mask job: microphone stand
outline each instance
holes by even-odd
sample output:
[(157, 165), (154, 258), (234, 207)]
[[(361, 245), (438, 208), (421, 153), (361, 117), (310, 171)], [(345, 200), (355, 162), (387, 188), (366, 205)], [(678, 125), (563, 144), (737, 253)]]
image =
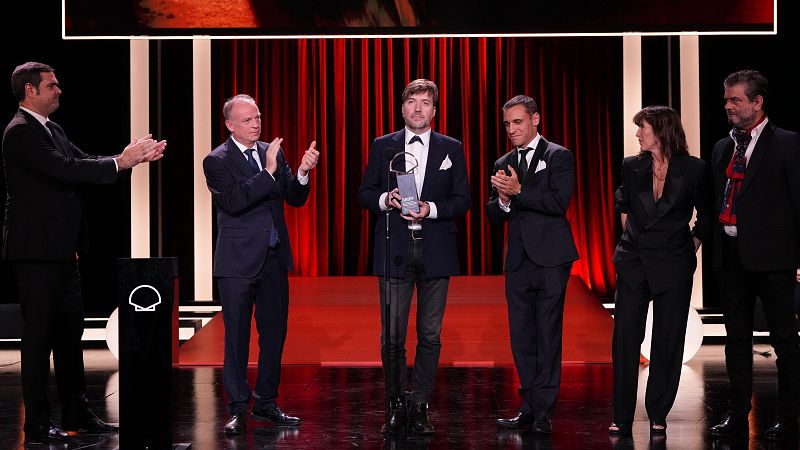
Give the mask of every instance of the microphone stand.
[[(388, 423), (390, 416), (390, 407), (392, 387), (395, 383), (401, 384), (401, 380), (396, 375), (394, 369), (394, 361), (398, 351), (398, 342), (393, 342), (392, 335), (392, 325), (391, 314), (392, 298), (390, 278), (390, 216), (392, 208), (390, 205), (385, 212), (385, 232), (384, 279), (385, 304), (384, 309), (384, 321), (383, 325), (385, 332), (385, 337), (388, 365), (387, 371), (389, 376), (385, 379), (385, 400), (386, 404), (385, 413), (385, 423)], [(403, 174), (412, 173), (419, 166), (413, 154), (406, 152), (397, 152), (389, 161), (387, 173), (387, 196), (390, 195), (390, 178), (392, 173), (399, 174)], [(408, 171), (402, 171), (393, 169), (393, 165), (399, 155), (408, 155), (414, 158), (415, 165)], [(396, 322), (395, 325), (399, 332), (399, 317), (395, 317)], [(391, 198), (389, 202), (391, 206)]]
[[(391, 199), (389, 199), (389, 203), (385, 212), (385, 236), (384, 243), (385, 247), (384, 268), (384, 294), (385, 298), (384, 313), (384, 322), (386, 354), (388, 361), (387, 374), (385, 382), (385, 423), (389, 422), (391, 411), (390, 413), (392, 386), (394, 381), (393, 362), (391, 323), (391, 311), (390, 272), (390, 227)], [(392, 163), (394, 159), (389, 162), (387, 173), (387, 197), (391, 191), (389, 188), (390, 178), (392, 171)]]

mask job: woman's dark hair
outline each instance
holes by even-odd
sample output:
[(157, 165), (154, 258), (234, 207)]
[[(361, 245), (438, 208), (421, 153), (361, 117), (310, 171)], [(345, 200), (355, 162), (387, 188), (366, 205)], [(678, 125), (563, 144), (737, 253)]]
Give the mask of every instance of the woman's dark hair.
[(667, 160), (671, 160), (675, 156), (688, 154), (688, 145), (686, 141), (685, 133), (678, 113), (672, 108), (665, 106), (648, 106), (641, 110), (633, 117), (633, 121), (636, 125), (641, 127), (645, 121), (653, 128), (654, 133), (660, 144), (662, 153)]

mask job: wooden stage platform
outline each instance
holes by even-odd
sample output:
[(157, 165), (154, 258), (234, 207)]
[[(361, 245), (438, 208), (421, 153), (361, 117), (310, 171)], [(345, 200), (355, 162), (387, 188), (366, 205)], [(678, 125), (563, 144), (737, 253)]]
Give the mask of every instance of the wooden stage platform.
[[(288, 333), (283, 356), (283, 365), (306, 364), (355, 367), (379, 366), (380, 311), (377, 278), (372, 276), (356, 277), (291, 277)], [(444, 367), (468, 366), (473, 367), (513, 365), (513, 359), (510, 350), (507, 311), (504, 293), (504, 280), (502, 276), (458, 276), (451, 279), (443, 327), (440, 365)], [(568, 285), (564, 318), (563, 363), (610, 363), (613, 321), (598, 299), (578, 277), (572, 277)], [(221, 366), (223, 361), (223, 339), (224, 327), (222, 317), (220, 312), (180, 348), (180, 364), (184, 366)], [(407, 344), (408, 364), (413, 363), (416, 341), (414, 326), (415, 308), (412, 304)], [(250, 350), (250, 365), (256, 365), (258, 349), (253, 323)]]

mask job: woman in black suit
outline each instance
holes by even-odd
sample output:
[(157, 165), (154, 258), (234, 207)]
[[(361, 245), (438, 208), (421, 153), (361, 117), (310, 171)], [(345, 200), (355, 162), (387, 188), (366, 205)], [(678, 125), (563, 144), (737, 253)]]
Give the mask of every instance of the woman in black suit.
[[(665, 106), (652, 106), (642, 109), (633, 117), (641, 150), (638, 155), (625, 158), (622, 165), (621, 184), (615, 195), (616, 209), (621, 215), (623, 233), (613, 257), (617, 275), (617, 286), (613, 343), (614, 386), (613, 393), (613, 421), (608, 430), (611, 435), (630, 436), (637, 398), (638, 368), (649, 303), (653, 300), (653, 326), (649, 377), (645, 401), (652, 434), (666, 434), (666, 417), (675, 400), (681, 372), (684, 342), (698, 248), (710, 235), (711, 215), (710, 186), (705, 162), (688, 154), (684, 131), (677, 111)], [(694, 208), (698, 213), (694, 228), (689, 226)]]

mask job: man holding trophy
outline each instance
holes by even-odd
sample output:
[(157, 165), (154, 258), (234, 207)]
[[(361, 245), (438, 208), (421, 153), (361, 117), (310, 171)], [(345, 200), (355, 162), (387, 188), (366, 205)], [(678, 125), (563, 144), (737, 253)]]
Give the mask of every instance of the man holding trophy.
[[(375, 139), (370, 149), (368, 162), (358, 194), (358, 201), (362, 207), (379, 214), (376, 226), (373, 271), (378, 276), (382, 316), (381, 353), (387, 387), (388, 407), (384, 432), (390, 435), (401, 434), (408, 427), (410, 433), (431, 434), (435, 431), (429, 421), (427, 411), (434, 385), (441, 347), (440, 335), (450, 276), (459, 273), (455, 218), (465, 214), (471, 205), (464, 153), (461, 142), (431, 130), (431, 121), (435, 115), (439, 89), (431, 80), (417, 79), (406, 85), (402, 95), (402, 114), (405, 124), (404, 129)], [(418, 297), (416, 324), (418, 340), (410, 394), (406, 395), (406, 368), (405, 345), (411, 300), (416, 285)]]

